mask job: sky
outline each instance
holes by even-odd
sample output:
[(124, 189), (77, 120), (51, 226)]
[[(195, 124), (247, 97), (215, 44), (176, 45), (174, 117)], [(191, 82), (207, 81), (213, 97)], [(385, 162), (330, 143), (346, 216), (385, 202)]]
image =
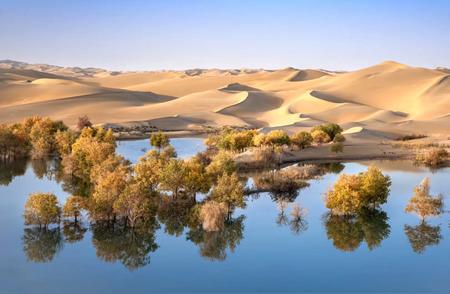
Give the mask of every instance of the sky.
[(439, 66), (450, 67), (450, 0), (399, 0), (321, 1), (281, 0), (277, 1), (251, 0), (171, 0), (151, 1), (125, 0), (121, 1), (79, 0), (75, 1), (49, 0), (32, 1), (10, 0), (0, 0), (0, 59), (9, 59), (33, 63), (45, 63), (66, 66), (99, 67), (114, 70), (143, 70), (209, 68), (260, 68), (273, 69), (289, 67), (304, 68), (322, 68), (332, 70), (351, 70), (376, 64), (388, 60), (393, 60), (414, 66), (435, 67)]

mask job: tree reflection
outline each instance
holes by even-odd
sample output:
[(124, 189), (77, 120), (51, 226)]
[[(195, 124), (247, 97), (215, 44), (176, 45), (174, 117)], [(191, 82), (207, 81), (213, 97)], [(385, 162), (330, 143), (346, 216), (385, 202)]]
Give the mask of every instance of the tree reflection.
[(24, 234), (22, 239), (23, 245), (23, 249), (28, 261), (34, 262), (38, 262), (43, 263), (52, 261), (58, 252), (63, 248), (63, 244), (62, 235), (59, 227), (51, 229), (45, 228), (34, 227), (24, 228)]
[(243, 222), (245, 218), (242, 214), (240, 217), (227, 219), (222, 230), (211, 232), (204, 231), (200, 225), (190, 230), (187, 235), (187, 239), (199, 246), (201, 256), (209, 260), (214, 260), (221, 261), (225, 260), (227, 256), (226, 251), (228, 249), (233, 252), (243, 238), (244, 226)]
[(63, 225), (64, 241), (70, 243), (75, 243), (82, 240), (87, 229), (80, 224), (80, 222), (64, 221)]
[(31, 166), (36, 177), (39, 179), (47, 178), (49, 180), (53, 180), (56, 176), (58, 172), (59, 166), (58, 160), (49, 158), (39, 158), (35, 159), (31, 159)]
[(181, 197), (177, 199), (167, 196), (162, 196), (161, 202), (158, 208), (158, 220), (164, 225), (164, 229), (167, 234), (179, 237), (184, 232), (184, 228), (188, 225), (190, 214), (191, 209), (195, 204), (189, 199), (185, 197)]
[(24, 175), (26, 171), (27, 159), (25, 158), (19, 158), (12, 161), (13, 160), (8, 160), (6, 161), (0, 160), (0, 186), (5, 186), (9, 185), (16, 176), (20, 176)]
[(332, 240), (335, 247), (343, 251), (351, 252), (357, 249), (364, 240), (370, 250), (380, 246), (382, 241), (388, 237), (390, 233), (390, 226), (388, 223), (388, 218), (385, 212), (376, 210), (374, 211), (367, 211), (355, 216), (342, 216), (330, 214), (326, 214), (324, 218), (324, 225), (326, 229), (328, 239)]
[(154, 252), (158, 247), (156, 243), (154, 234), (157, 227), (154, 223), (140, 226), (132, 229), (123, 225), (115, 224), (106, 224), (100, 223), (91, 225), (92, 235), (92, 242), (96, 250), (97, 257), (104, 261), (113, 263), (119, 261), (129, 270), (134, 270), (149, 264), (150, 262), (149, 252)]
[(414, 226), (405, 225), (404, 228), (405, 233), (408, 238), (412, 248), (414, 252), (419, 254), (423, 253), (428, 246), (438, 245), (442, 239), (441, 230), (439, 226), (431, 226), (425, 222), (422, 222), (420, 225)]

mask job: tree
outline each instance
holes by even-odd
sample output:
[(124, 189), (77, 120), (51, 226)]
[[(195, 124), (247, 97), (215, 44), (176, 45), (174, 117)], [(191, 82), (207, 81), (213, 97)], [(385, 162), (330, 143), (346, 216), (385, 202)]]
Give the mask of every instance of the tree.
[(29, 195), (29, 196), (25, 204), (25, 211), (24, 213), (25, 225), (37, 225), (40, 227), (48, 227), (48, 225), (54, 223), (59, 224), (60, 221), (61, 209), (58, 203), (57, 197), (53, 194), (49, 193), (33, 193)]
[(113, 206), (115, 202), (119, 197), (126, 187), (130, 176), (129, 171), (130, 173), (129, 167), (121, 164), (117, 166), (114, 170), (105, 169), (99, 172), (94, 183), (94, 187), (89, 207), (89, 212), (90, 216), (93, 221), (116, 221), (116, 215)]
[(321, 144), (330, 142), (331, 140), (330, 136), (325, 132), (323, 130), (317, 129), (318, 130), (313, 130), (311, 133), (312, 138), (315, 143)]
[(224, 151), (220, 151), (212, 160), (210, 164), (207, 166), (206, 171), (212, 178), (215, 181), (218, 177), (224, 173), (230, 174), (236, 171), (237, 169), (236, 164), (233, 158), (233, 155), (228, 152)]
[(314, 128), (310, 131), (313, 132), (314, 132), (318, 130), (325, 132), (329, 137), (331, 142), (335, 137), (335, 136), (342, 133), (343, 131), (343, 130), (338, 124), (332, 123), (328, 123), (330, 124), (324, 124), (313, 127)]
[(32, 153), (33, 157), (40, 157), (45, 156), (50, 154), (56, 150), (54, 135), (59, 130), (65, 130), (68, 128), (60, 122), (54, 122), (48, 118), (41, 118), (36, 120), (29, 131), (29, 137), (32, 147)]
[(63, 207), (63, 216), (67, 218), (73, 218), (75, 223), (79, 222), (78, 221), (78, 217), (82, 214), (82, 210), (86, 208), (86, 203), (87, 199), (85, 197), (77, 196), (72, 195), (68, 197)]
[(371, 165), (367, 171), (356, 175), (341, 175), (333, 188), (326, 193), (326, 207), (332, 210), (332, 213), (347, 215), (357, 214), (365, 209), (377, 209), (380, 205), (385, 203), (389, 194), (389, 188), (391, 184), (390, 177), (382, 174), (381, 170)]
[(170, 159), (166, 165), (162, 167), (161, 174), (161, 188), (172, 192), (172, 196), (176, 199), (180, 191), (183, 187), (185, 177), (187, 172), (186, 167), (183, 160), (175, 159)]
[(266, 134), (266, 144), (271, 145), (281, 146), (286, 145), (290, 145), (290, 138), (286, 132), (282, 130), (273, 130)]
[(188, 160), (184, 163), (186, 171), (184, 174), (183, 183), (183, 187), (185, 191), (191, 198), (196, 203), (196, 194), (199, 192), (206, 193), (210, 190), (211, 186), (211, 182), (209, 178), (205, 168), (197, 158), (193, 157)]
[(151, 192), (155, 192), (160, 182), (161, 178), (161, 174), (162, 164), (158, 155), (150, 150), (146, 155), (142, 157), (134, 167), (134, 178), (137, 183), (145, 189)]
[(415, 187), (414, 194), (409, 201), (405, 209), (406, 212), (410, 213), (414, 213), (418, 215), (423, 223), (427, 217), (436, 216), (441, 215), (443, 208), (443, 195), (438, 195), (437, 197), (433, 197), (430, 193), (430, 184), (429, 179), (430, 178), (426, 177), (419, 186)]
[(313, 138), (310, 133), (305, 131), (302, 131), (295, 134), (291, 137), (291, 140), (292, 144), (296, 146), (300, 149), (304, 149), (310, 146), (311, 146), (312, 142), (313, 142)]
[(137, 182), (132, 182), (127, 185), (123, 191), (115, 201), (113, 205), (114, 212), (120, 217), (126, 219), (128, 225), (133, 228), (139, 225), (148, 221), (151, 216), (152, 207), (152, 200), (151, 202), (152, 193), (147, 190), (143, 190), (141, 185)]
[(77, 137), (76, 133), (70, 130), (62, 131), (58, 130), (55, 134), (54, 138), (56, 146), (56, 149), (61, 157), (64, 155), (68, 155), (70, 154), (72, 150), (72, 146), (75, 142)]
[(159, 131), (159, 132), (151, 134), (150, 142), (151, 146), (152, 146), (158, 149), (158, 152), (160, 152), (162, 148), (163, 148), (169, 145), (170, 143), (168, 136)]
[(246, 204), (244, 200), (244, 187), (240, 182), (238, 176), (234, 173), (230, 175), (224, 173), (220, 178), (219, 176), (217, 183), (213, 188), (211, 192), (210, 198), (215, 201), (221, 203), (225, 203), (226, 207), (229, 214), (237, 207), (244, 208)]
[(92, 126), (92, 124), (88, 116), (86, 115), (83, 116), (78, 118), (77, 127), (77, 129), (81, 131), (85, 128), (91, 128)]

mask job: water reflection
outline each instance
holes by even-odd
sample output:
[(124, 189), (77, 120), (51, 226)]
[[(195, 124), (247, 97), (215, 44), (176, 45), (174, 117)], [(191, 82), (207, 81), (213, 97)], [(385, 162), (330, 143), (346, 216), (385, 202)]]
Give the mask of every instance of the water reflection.
[(59, 227), (51, 228), (52, 229), (41, 227), (32, 227), (30, 228), (25, 228), (22, 240), (23, 244), (23, 249), (28, 261), (34, 262), (38, 262), (43, 263), (52, 261), (55, 256), (62, 250), (63, 246), (63, 241), (61, 232)]
[(432, 226), (422, 221), (419, 225), (413, 226), (405, 225), (404, 228), (405, 233), (408, 238), (412, 248), (414, 252), (420, 254), (424, 252), (427, 247), (437, 245), (439, 244), (442, 238), (441, 232), (441, 228), (438, 226)]
[(0, 160), (0, 186), (8, 186), (16, 176), (21, 176), (25, 174), (27, 165), (27, 159), (25, 158), (20, 158), (13, 161), (6, 161)]
[(211, 260), (221, 261), (225, 260), (227, 256), (226, 251), (228, 248), (232, 253), (244, 237), (244, 223), (245, 216), (241, 215), (240, 217), (227, 219), (222, 229), (218, 231), (210, 232), (205, 231), (201, 226), (191, 229), (187, 234), (187, 240), (191, 241), (199, 247), (200, 251), (200, 255), (206, 259)]
[(388, 218), (386, 212), (374, 210), (376, 211), (368, 211), (356, 216), (341, 216), (328, 213), (324, 216), (324, 224), (328, 239), (332, 240), (334, 247), (342, 251), (351, 252), (356, 250), (364, 240), (365, 241), (370, 251), (380, 246), (382, 241), (388, 237), (390, 233), (390, 226), (388, 223)]
[(134, 270), (149, 264), (150, 262), (150, 253), (155, 251), (159, 247), (156, 243), (154, 234), (157, 227), (155, 224), (140, 227), (132, 229), (123, 225), (117, 224), (102, 224), (95, 224), (91, 226), (92, 234), (92, 243), (96, 251), (96, 254), (98, 258), (104, 261), (113, 263), (120, 262), (129, 270)]
[(80, 222), (64, 221), (63, 223), (63, 227), (64, 241), (68, 243), (75, 243), (81, 241), (84, 237), (85, 232), (86, 234), (87, 229)]

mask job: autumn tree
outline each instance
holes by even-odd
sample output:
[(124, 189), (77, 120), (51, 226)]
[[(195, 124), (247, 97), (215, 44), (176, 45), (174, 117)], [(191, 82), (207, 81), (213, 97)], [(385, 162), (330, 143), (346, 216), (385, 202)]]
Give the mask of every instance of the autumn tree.
[(236, 164), (234, 160), (233, 155), (228, 152), (224, 151), (220, 151), (212, 160), (210, 164), (207, 166), (206, 171), (212, 178), (214, 181), (218, 177), (224, 173), (230, 174), (236, 171), (237, 169)]
[(346, 138), (345, 140), (345, 136), (340, 133), (338, 133), (338, 135), (337, 133), (333, 139), (333, 142), (336, 143), (341, 143), (345, 142)]
[(406, 206), (405, 211), (409, 213), (414, 213), (418, 215), (423, 223), (427, 217), (437, 216), (441, 214), (443, 209), (443, 196), (439, 195), (436, 197), (430, 195), (430, 182), (428, 177), (426, 177), (419, 186), (415, 187), (413, 195)]
[(115, 202), (126, 188), (128, 179), (129, 181), (130, 171), (129, 166), (122, 164), (118, 164), (113, 170), (106, 168), (102, 169), (100, 168), (94, 182), (94, 187), (89, 207), (89, 213), (92, 220), (97, 221), (116, 221), (116, 215), (113, 206)]
[(183, 187), (184, 182), (184, 178), (186, 175), (187, 171), (183, 160), (177, 159), (170, 159), (167, 164), (163, 166), (160, 176), (161, 176), (161, 188), (172, 192), (172, 196), (176, 199)]
[(324, 124), (313, 127), (311, 131), (312, 133), (316, 131), (321, 131), (327, 134), (329, 138), (329, 141), (333, 141), (336, 135), (340, 134), (344, 131), (343, 130), (338, 124), (332, 123), (327, 123), (329, 124)]
[(305, 131), (302, 131), (295, 134), (291, 137), (291, 140), (292, 144), (296, 146), (300, 149), (304, 149), (310, 146), (311, 146), (312, 142), (313, 142), (313, 138), (310, 133)]
[(281, 130), (273, 130), (266, 134), (259, 134), (254, 137), (254, 145), (257, 146), (279, 146), (290, 145), (291, 141), (289, 136), (285, 131)]
[(67, 218), (73, 218), (75, 223), (79, 222), (78, 221), (78, 217), (81, 216), (82, 211), (86, 208), (86, 204), (87, 200), (85, 197), (72, 195), (68, 197), (63, 207), (63, 216)]
[(143, 187), (137, 182), (130, 182), (124, 189), (120, 194), (113, 204), (113, 209), (115, 214), (119, 217), (125, 219), (128, 225), (133, 228), (139, 225), (148, 221), (151, 217), (151, 211), (153, 207), (152, 203), (152, 196), (154, 196), (154, 192), (150, 192), (149, 190), (143, 190)]
[(217, 183), (213, 188), (211, 192), (210, 199), (214, 200), (217, 202), (225, 204), (229, 215), (237, 207), (243, 208), (246, 206), (244, 198), (244, 188), (238, 177), (236, 173), (230, 174), (225, 173), (219, 177)]
[(311, 131), (311, 135), (312, 137), (314, 142), (320, 144), (327, 143), (331, 141), (331, 138), (325, 131), (318, 129)]
[(169, 145), (170, 143), (168, 136), (159, 131), (159, 132), (151, 134), (150, 141), (151, 146), (152, 146), (158, 149), (158, 151), (161, 151), (161, 149)]
[(344, 146), (342, 143), (333, 143), (330, 148), (331, 152), (337, 153), (342, 152), (343, 152)]
[(338, 180), (330, 190), (326, 194), (326, 207), (332, 210), (332, 213), (348, 215), (357, 214), (365, 209), (377, 209), (380, 205), (385, 203), (389, 194), (389, 189), (391, 184), (390, 177), (383, 175), (379, 168), (372, 166), (367, 171), (356, 175), (341, 175)]
[(75, 142), (77, 138), (77, 134), (70, 130), (61, 131), (59, 130), (55, 133), (54, 138), (57, 152), (61, 157), (64, 155), (68, 155), (70, 154), (72, 150), (72, 146)]
[(25, 209), (24, 213), (25, 225), (37, 225), (46, 228), (50, 224), (54, 223), (59, 224), (60, 220), (61, 213), (61, 209), (58, 203), (57, 197), (53, 194), (49, 193), (33, 193), (29, 195), (29, 196), (25, 204)]
[(210, 178), (206, 172), (206, 169), (204, 165), (202, 165), (198, 158), (194, 157), (184, 162), (185, 171), (183, 181), (183, 188), (186, 193), (190, 196), (193, 202), (196, 202), (196, 194), (200, 192), (201, 193), (206, 193), (210, 190), (211, 184)]

